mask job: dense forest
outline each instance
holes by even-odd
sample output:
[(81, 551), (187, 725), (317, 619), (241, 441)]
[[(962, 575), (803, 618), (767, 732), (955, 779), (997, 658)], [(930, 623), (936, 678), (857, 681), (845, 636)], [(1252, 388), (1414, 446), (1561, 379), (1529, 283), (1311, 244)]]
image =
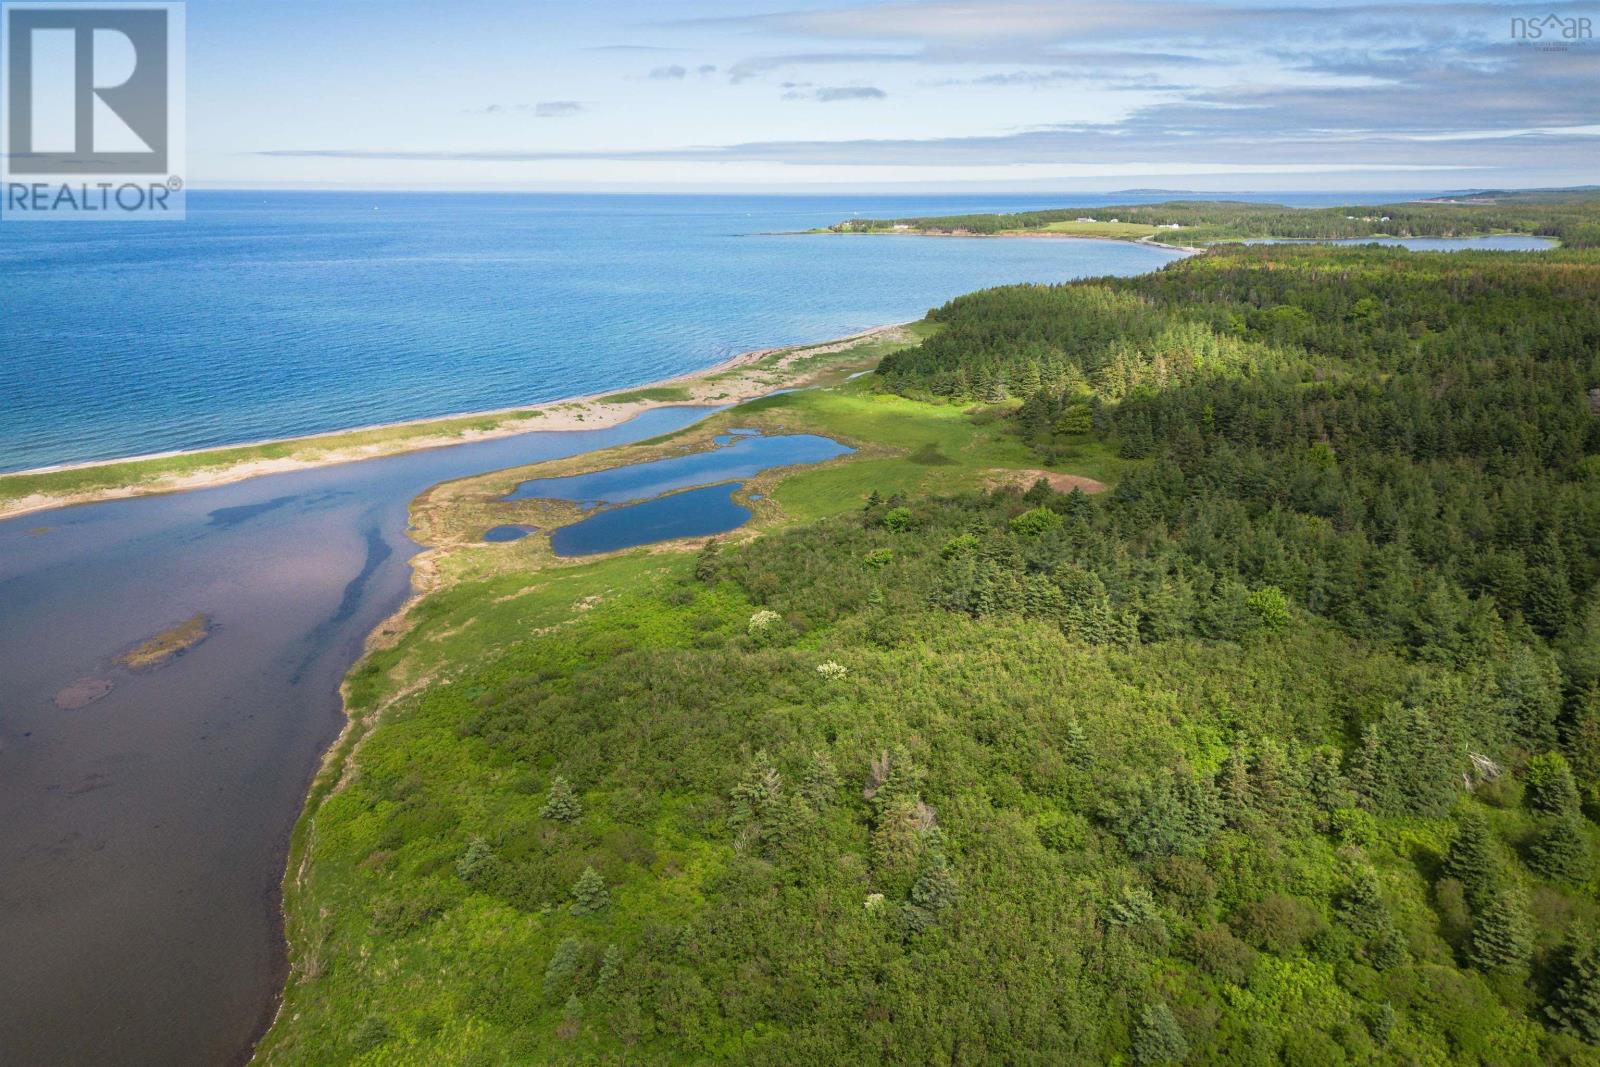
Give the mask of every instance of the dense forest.
[[(412, 685), (361, 750), (352, 780), (320, 810), (286, 1016), (262, 1050), (268, 1062), (899, 1064), (1600, 1064), (1600, 921), (1593, 821), (1600, 809), (1600, 252), (1415, 254), (1398, 249), (1252, 246), (1193, 256), (1146, 277), (986, 290), (931, 312), (939, 331), (851, 387), (966, 411), (971, 424), (1013, 434), (1049, 470), (1113, 451), (1116, 485), (1098, 497), (1034, 486), (928, 495), (865, 494), (842, 515), (649, 562), (651, 571), (553, 623), (529, 607), (446, 680)], [(436, 643), (517, 603), (511, 580), (488, 593), (459, 590), (427, 602)], [(387, 684), (379, 661), (352, 680), (357, 696)]]
[(1382, 235), (1401, 237), (1454, 237), (1497, 232), (1527, 233), (1558, 238), (1569, 248), (1600, 247), (1600, 221), (1596, 221), (1594, 203), (1600, 194), (1575, 192), (1566, 196), (1481, 198), (1468, 202), (1413, 201), (1381, 205), (1298, 208), (1254, 202), (1206, 200), (1085, 208), (1068, 208), (1010, 213), (888, 219), (855, 218), (834, 225), (834, 232), (879, 232), (901, 226), (923, 232), (987, 234), (1037, 231), (1084, 217), (1157, 227), (1148, 240), (1184, 245), (1257, 238), (1308, 239), (1348, 239)]

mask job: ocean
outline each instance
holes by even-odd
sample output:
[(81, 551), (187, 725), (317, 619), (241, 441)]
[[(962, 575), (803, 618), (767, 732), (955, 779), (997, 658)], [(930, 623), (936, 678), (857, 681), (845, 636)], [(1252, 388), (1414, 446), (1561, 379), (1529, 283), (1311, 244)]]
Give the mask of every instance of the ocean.
[[(888, 322), (912, 319), (955, 295), (991, 285), (1148, 271), (1171, 259), (1172, 253), (1114, 242), (783, 236), (843, 219), (1163, 200), (1171, 196), (843, 196), (809, 197), (196, 191), (185, 224), (0, 225), (0, 471), (222, 445), (526, 404), (629, 387), (706, 367), (742, 350), (828, 339)], [(1338, 196), (1260, 197), (1306, 204), (1341, 202)]]

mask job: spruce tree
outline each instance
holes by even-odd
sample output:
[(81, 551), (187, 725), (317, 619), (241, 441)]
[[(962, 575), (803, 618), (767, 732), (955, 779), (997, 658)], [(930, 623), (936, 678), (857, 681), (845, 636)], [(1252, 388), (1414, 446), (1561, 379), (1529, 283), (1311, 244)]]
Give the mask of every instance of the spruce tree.
[(603, 879), (592, 866), (586, 868), (572, 888), (573, 902), (570, 909), (574, 915), (582, 916), (596, 913), (605, 909), (610, 903), (609, 892)]
[(828, 806), (835, 797), (840, 787), (840, 779), (834, 762), (826, 749), (819, 749), (814, 754), (802, 782), (802, 794), (807, 802), (815, 809), (820, 810)]
[(546, 999), (554, 1000), (562, 993), (568, 991), (577, 973), (581, 962), (582, 948), (581, 944), (576, 938), (568, 937), (560, 943), (548, 964), (543, 979), (542, 988)]
[(1527, 967), (1532, 951), (1533, 932), (1529, 916), (1522, 902), (1513, 893), (1501, 892), (1483, 911), (1474, 925), (1469, 955), (1472, 964), (1485, 972), (1513, 973), (1521, 971)]
[(1560, 753), (1550, 752), (1535, 757), (1529, 761), (1524, 778), (1526, 791), (1525, 800), (1530, 809), (1544, 815), (1565, 816), (1576, 812), (1580, 805), (1576, 784), (1568, 761)]
[(1530, 847), (1528, 857), (1530, 867), (1546, 879), (1564, 882), (1578, 882), (1584, 880), (1589, 872), (1590, 861), (1589, 848), (1582, 817), (1574, 813), (1547, 820), (1546, 825)]
[(1338, 903), (1337, 912), (1344, 925), (1363, 941), (1362, 953), (1369, 964), (1381, 972), (1405, 960), (1406, 940), (1395, 927), (1381, 895), (1380, 885), (1375, 871), (1366, 865), (1353, 870), (1350, 882)]
[(1370, 938), (1383, 931), (1389, 924), (1389, 915), (1382, 899), (1379, 882), (1373, 868), (1362, 866), (1353, 870), (1350, 882), (1340, 899), (1337, 908), (1339, 917), (1352, 932), (1363, 938)]
[(605, 951), (595, 985), (595, 995), (603, 1001), (614, 993), (620, 974), (622, 962), (622, 954), (617, 944), (610, 944)]
[(1169, 1008), (1163, 1001), (1149, 1003), (1143, 1010), (1134, 1029), (1132, 1047), (1135, 1062), (1144, 1067), (1156, 1065), (1181, 1063), (1188, 1055), (1189, 1047), (1181, 1028)]
[(569, 822), (581, 815), (581, 803), (564, 777), (557, 774), (552, 780), (545, 803), (540, 812), (542, 817), (562, 822)]
[(1444, 862), (1444, 873), (1462, 882), (1469, 903), (1475, 908), (1482, 907), (1491, 899), (1498, 874), (1498, 867), (1492, 832), (1485, 818), (1479, 812), (1469, 809), (1461, 814)]
[(1557, 1028), (1591, 1044), (1600, 1045), (1600, 947), (1591, 942), (1569, 946), (1559, 980), (1546, 1013)]
[(1253, 793), (1251, 786), (1248, 758), (1242, 746), (1234, 745), (1219, 774), (1218, 791), (1226, 824), (1233, 828), (1242, 828), (1250, 822)]

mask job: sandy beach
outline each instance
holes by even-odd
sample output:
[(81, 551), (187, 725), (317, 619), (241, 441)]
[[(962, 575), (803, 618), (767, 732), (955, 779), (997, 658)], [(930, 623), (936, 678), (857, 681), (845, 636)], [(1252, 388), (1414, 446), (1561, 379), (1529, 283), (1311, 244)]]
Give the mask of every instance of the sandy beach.
[[(842, 369), (856, 369), (847, 357), (835, 361), (822, 358), (862, 346), (909, 339), (908, 324), (890, 324), (820, 343), (746, 351), (705, 369), (627, 389), (509, 408), (371, 426), (314, 435), (259, 441), (211, 449), (123, 458), (17, 472), (0, 476), (0, 490), (25, 490), (0, 501), (0, 521), (64, 506), (213, 487), (261, 476), (328, 466), (530, 432), (590, 430), (621, 424), (647, 411), (663, 407), (735, 404), (785, 389), (808, 385)], [(108, 475), (105, 484), (66, 492), (46, 486), (35, 492), (25, 492), (29, 480), (45, 481), (61, 474), (99, 471)], [(272, 457), (230, 458), (237, 451), (289, 445), (291, 453)], [(671, 396), (653, 397), (638, 395), (670, 391)], [(171, 460), (175, 469), (162, 471), (162, 462)], [(218, 462), (206, 465), (204, 457), (215, 454)], [(871, 353), (863, 353), (862, 361), (876, 363)], [(123, 479), (114, 468), (130, 467)], [(351, 440), (377, 435), (380, 440)]]

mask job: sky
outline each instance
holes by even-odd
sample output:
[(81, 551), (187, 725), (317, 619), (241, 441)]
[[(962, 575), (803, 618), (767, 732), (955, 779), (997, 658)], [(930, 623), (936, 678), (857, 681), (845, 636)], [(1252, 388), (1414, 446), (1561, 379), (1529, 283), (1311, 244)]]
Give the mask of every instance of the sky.
[(189, 182), (203, 186), (712, 191), (897, 190), (1432, 190), (1600, 183), (1600, 40), (1562, 41), (1552, 21), (1539, 42), (1516, 39), (1513, 19), (1600, 19), (1600, 3), (1528, 4), (1153, 0), (919, 0), (814, 2), (463, 0), (190, 0), (187, 6)]

